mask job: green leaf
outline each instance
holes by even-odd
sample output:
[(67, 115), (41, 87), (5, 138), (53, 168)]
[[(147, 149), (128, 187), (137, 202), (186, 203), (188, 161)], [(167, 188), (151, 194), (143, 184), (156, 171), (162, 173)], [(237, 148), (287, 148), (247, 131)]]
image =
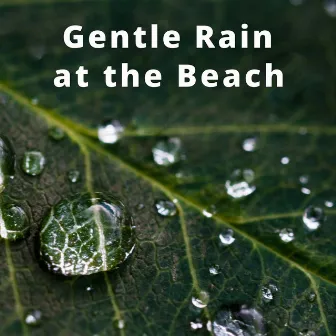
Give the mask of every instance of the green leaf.
[[(46, 156), (46, 166), (41, 176), (26, 176), (17, 163), (15, 178), (3, 192), (4, 197), (26, 209), (30, 222), (30, 237), (23, 242), (13, 244), (3, 239), (0, 244), (0, 335), (193, 335), (189, 324), (200, 318), (204, 324), (222, 309), (244, 304), (257, 308), (264, 316), (268, 335), (296, 335), (307, 330), (323, 335), (336, 335), (336, 299), (335, 210), (324, 206), (326, 201), (335, 202), (335, 153), (333, 144), (336, 133), (336, 21), (326, 14), (320, 1), (294, 6), (282, 0), (181, 2), (173, 1), (71, 1), (1, 1), (0, 133), (8, 137), (14, 146), (19, 161), (27, 150), (39, 150)], [(136, 228), (136, 248), (132, 257), (117, 270), (83, 277), (63, 278), (44, 271), (39, 264), (36, 239), (40, 225), (52, 206), (75, 193), (92, 191), (110, 192), (122, 198), (132, 214)], [(136, 49), (130, 41), (130, 49), (92, 49), (88, 43), (88, 33), (93, 30), (125, 29), (131, 32), (138, 26), (147, 26), (158, 22), (161, 30), (176, 29), (182, 34), (180, 49)], [(206, 88), (200, 85), (200, 71), (211, 67), (223, 74), (225, 69), (236, 68), (243, 73), (252, 68), (262, 68), (270, 61), (284, 72), (284, 88)], [(241, 23), (248, 23), (250, 31), (268, 29), (272, 34), (272, 49), (195, 49), (195, 25), (209, 24), (219, 36), (220, 30), (231, 29), (239, 34)], [(171, 135), (181, 139), (186, 159), (170, 167), (156, 166), (151, 156), (151, 150), (158, 141)], [(139, 88), (105, 88), (103, 70), (109, 65), (119, 68), (124, 61), (141, 73)], [(225, 184), (235, 169), (252, 169), (256, 176), (254, 193), (240, 200), (234, 200), (226, 193)], [(74, 71), (82, 64), (89, 69), (89, 88), (78, 88), (74, 80), (70, 88), (56, 89), (52, 83), (56, 69), (64, 68)], [(107, 119), (117, 120), (128, 126), (124, 137), (115, 145), (102, 145), (97, 138), (96, 125)], [(307, 232), (302, 221), (303, 212), (310, 205), (323, 207), (327, 217), (316, 232)], [(82, 24), (86, 48), (70, 50), (63, 43), (63, 29), (72, 24)], [(184, 63), (193, 64), (197, 68), (198, 84), (189, 89), (177, 88), (177, 66)], [(157, 199), (177, 200), (178, 216), (162, 218), (153, 206)], [(159, 89), (148, 88), (141, 80), (145, 70), (156, 68), (162, 72), (163, 84)], [(191, 299), (202, 291), (209, 292), (210, 302), (200, 315), (191, 308)], [(36, 327), (25, 324), (26, 314), (34, 310), (42, 311), (41, 325)], [(220, 246), (219, 236), (228, 229), (233, 230), (235, 241), (227, 247)], [(257, 137), (257, 150), (249, 153), (242, 149), (243, 140), (250, 137)], [(279, 229), (293, 229), (296, 239), (286, 244), (279, 238)], [(269, 303), (262, 299), (262, 288), (271, 284), (278, 288)], [(66, 137), (58, 141), (47, 136), (52, 126), (65, 131)], [(68, 172), (75, 170), (81, 172), (78, 183), (69, 183)], [(221, 272), (214, 277), (208, 270), (218, 264)], [(300, 184), (300, 177), (308, 175), (308, 185)], [(215, 209), (216, 213), (210, 218), (203, 215)], [(282, 157), (289, 157), (289, 164), (281, 164)], [(125, 328), (117, 329), (118, 321), (124, 321)]]

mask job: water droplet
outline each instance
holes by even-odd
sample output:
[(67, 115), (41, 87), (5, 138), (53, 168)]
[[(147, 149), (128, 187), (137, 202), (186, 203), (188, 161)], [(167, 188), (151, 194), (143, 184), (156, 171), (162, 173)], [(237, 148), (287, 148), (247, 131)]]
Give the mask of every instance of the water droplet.
[(293, 230), (289, 228), (285, 228), (281, 230), (280, 229), (279, 235), (282, 241), (286, 243), (288, 243), (294, 240), (295, 236)]
[(311, 192), (311, 190), (307, 188), (301, 188), (301, 192), (304, 194), (309, 195)]
[(85, 289), (89, 292), (93, 291), (93, 287), (89, 286)]
[(238, 169), (236, 170), (235, 170), (231, 176), (230, 180), (226, 181), (225, 185), (227, 192), (227, 194), (236, 199), (241, 199), (239, 198), (245, 197), (253, 193), (256, 189), (256, 187), (252, 184), (254, 180), (255, 176), (253, 171), (249, 169), (243, 169), (245, 170)]
[(113, 120), (115, 121), (109, 121), (105, 122), (98, 127), (98, 139), (103, 143), (109, 144), (113, 144), (115, 143), (121, 138), (124, 131), (124, 128), (119, 121)]
[(316, 294), (313, 292), (309, 293), (307, 296), (307, 300), (312, 303), (316, 300)]
[(70, 170), (67, 175), (68, 176), (68, 180), (72, 183), (77, 183), (79, 181), (80, 177), (80, 172), (77, 170)]
[(65, 134), (64, 130), (58, 127), (51, 127), (49, 130), (48, 135), (49, 133), (49, 137), (56, 141), (58, 141), (64, 139), (65, 135)]
[(288, 157), (285, 157), (281, 158), (281, 162), (284, 166), (285, 165), (289, 164), (290, 160)]
[(307, 184), (309, 180), (309, 177), (307, 175), (303, 175), (299, 177), (299, 180), (301, 184)]
[(332, 17), (336, 18), (336, 1), (334, 0), (324, 0), (324, 8), (327, 14), (331, 16)]
[(26, 214), (22, 208), (16, 205), (10, 204), (0, 205), (0, 238), (7, 239), (13, 241), (24, 238), (29, 230), (29, 223)]
[(235, 240), (235, 238), (233, 236), (234, 233), (232, 229), (227, 229), (225, 232), (219, 235), (220, 243), (225, 246), (231, 245)]
[(176, 205), (172, 201), (168, 200), (158, 200), (160, 201), (156, 201), (155, 206), (158, 213), (162, 216), (167, 217), (171, 217), (176, 215), (177, 211)]
[(36, 97), (35, 97), (31, 99), (31, 103), (34, 105), (37, 105), (39, 103), (39, 99)]
[(0, 193), (4, 190), (8, 183), (9, 179), (13, 179), (15, 172), (15, 153), (13, 148), (9, 140), (4, 136), (0, 136)]
[(41, 152), (37, 151), (28, 151), (24, 153), (24, 156), (22, 162), (22, 168), (25, 173), (32, 176), (36, 176), (41, 174), (43, 172), (46, 162), (44, 155)]
[(116, 329), (120, 329), (120, 330), (125, 328), (125, 321), (121, 319), (117, 320), (115, 320), (114, 323), (114, 325)]
[(262, 287), (261, 291), (262, 293), (262, 297), (263, 301), (267, 302), (267, 303), (272, 301), (274, 297), (274, 293), (278, 291), (277, 287), (275, 285), (271, 284), (270, 284), (267, 286)]
[(304, 211), (303, 218), (303, 222), (305, 226), (308, 230), (313, 231), (319, 228), (323, 220), (325, 219), (324, 212), (321, 208), (310, 206)]
[(136, 207), (137, 211), (138, 209), (139, 211), (144, 209), (145, 207), (145, 205), (141, 203), (139, 203)]
[(25, 323), (30, 326), (37, 326), (41, 323), (42, 315), (41, 311), (37, 310), (34, 310), (30, 312), (25, 316)]
[(192, 330), (196, 330), (204, 328), (203, 327), (203, 325), (201, 321), (197, 321), (195, 322), (190, 322), (190, 326)]
[(300, 332), (299, 331), (299, 336), (315, 336), (317, 335), (314, 331), (304, 330)]
[(182, 154), (182, 149), (181, 140), (178, 138), (170, 138), (167, 140), (158, 142), (153, 148), (152, 150), (153, 158), (156, 164), (163, 166), (168, 166), (173, 164), (181, 160)]
[(216, 264), (212, 266), (209, 268), (209, 271), (211, 275), (218, 275), (220, 272), (220, 266)]
[(256, 138), (249, 138), (245, 139), (242, 145), (243, 149), (248, 152), (252, 152), (256, 150), (256, 147), (257, 143)]
[(209, 294), (205, 291), (201, 291), (198, 296), (199, 297), (192, 297), (192, 304), (197, 308), (201, 309), (205, 308), (208, 304), (210, 299)]
[(205, 217), (210, 218), (214, 215), (210, 212), (206, 210), (203, 210), (202, 213)]
[(217, 314), (215, 319), (213, 322), (209, 321), (207, 325), (208, 331), (217, 336), (254, 336), (258, 335), (260, 336), (265, 334), (265, 329), (263, 316), (254, 308), (250, 308), (244, 305), (237, 311), (226, 310), (222, 310)]
[(92, 195), (87, 193), (62, 200), (52, 208), (42, 224), (40, 234), (40, 250), (41, 260), (52, 272), (70, 276), (79, 275), (86, 275), (110, 270), (126, 260), (134, 250), (134, 240), (133, 221), (127, 209), (120, 200), (111, 195), (96, 192)]
[(334, 206), (334, 203), (331, 201), (325, 201), (325, 203), (324, 203), (326, 207), (330, 208)]

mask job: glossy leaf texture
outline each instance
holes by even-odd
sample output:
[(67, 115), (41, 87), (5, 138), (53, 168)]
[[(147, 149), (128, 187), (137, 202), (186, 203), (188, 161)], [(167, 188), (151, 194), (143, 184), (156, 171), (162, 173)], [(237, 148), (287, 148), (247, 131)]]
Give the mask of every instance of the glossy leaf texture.
[[(336, 280), (335, 207), (336, 164), (334, 144), (336, 136), (336, 20), (327, 13), (319, 1), (305, 1), (297, 7), (284, 0), (186, 1), (36, 1), (2, 0), (0, 18), (1, 32), (0, 55), (0, 133), (11, 139), (19, 162), (28, 150), (41, 151), (47, 163), (39, 176), (28, 176), (17, 163), (15, 177), (1, 195), (25, 209), (30, 221), (30, 236), (21, 242), (0, 241), (0, 335), (180, 335), (209, 334), (205, 327), (195, 332), (189, 326), (199, 318), (204, 325), (224, 307), (246, 305), (257, 308), (265, 318), (267, 335), (297, 335), (309, 331), (321, 336), (336, 334)], [(116, 270), (83, 277), (64, 278), (45, 271), (38, 262), (36, 237), (41, 223), (51, 207), (65, 197), (92, 190), (117, 194), (132, 213), (136, 230), (136, 248), (134, 254)], [(180, 49), (136, 49), (130, 41), (130, 49), (90, 48), (87, 33), (97, 29), (105, 31), (109, 42), (109, 31), (123, 29), (132, 33), (137, 26), (147, 27), (157, 22), (161, 31), (176, 29), (181, 35)], [(284, 72), (284, 88), (209, 88), (200, 85), (200, 71), (211, 68), (223, 74), (225, 69), (235, 68), (243, 73), (252, 68), (263, 68), (267, 61)], [(242, 23), (248, 23), (250, 31), (268, 29), (272, 34), (272, 49), (195, 49), (195, 26), (201, 24), (210, 25), (219, 37), (220, 30), (231, 29), (239, 34)], [(141, 73), (139, 88), (106, 88), (102, 71), (109, 65), (119, 68), (124, 61)], [(159, 166), (153, 161), (152, 148), (168, 137), (180, 138), (183, 159), (171, 166)], [(226, 183), (237, 169), (254, 171), (255, 190), (241, 200), (233, 199), (227, 192)], [(80, 64), (88, 68), (89, 88), (78, 88), (74, 80), (70, 88), (56, 89), (52, 83), (56, 69), (76, 70)], [(100, 144), (96, 127), (107, 120), (116, 120), (125, 126), (124, 136), (114, 145)], [(177, 65), (186, 63), (196, 66), (198, 82), (193, 88), (177, 88)], [(83, 25), (84, 49), (68, 49), (63, 42), (63, 30), (73, 24)], [(307, 206), (322, 207), (326, 218), (313, 233), (306, 230), (302, 217)], [(148, 88), (142, 80), (145, 70), (159, 68), (163, 77), (161, 88)], [(176, 216), (161, 216), (155, 206), (158, 200), (171, 200), (176, 206)], [(192, 297), (200, 296), (202, 290), (209, 294), (209, 305), (197, 313), (191, 306)], [(39, 326), (27, 325), (25, 316), (34, 310), (42, 313)], [(264, 288), (272, 284), (278, 288), (270, 300), (263, 299)], [(295, 238), (286, 244), (280, 237), (283, 229), (292, 230)], [(243, 142), (251, 138), (257, 139), (254, 151), (243, 150)], [(60, 141), (48, 135), (51, 127), (61, 130)], [(225, 242), (232, 233), (235, 241), (225, 247), (219, 241), (222, 233)], [(69, 172), (76, 172), (76, 183), (70, 183)]]

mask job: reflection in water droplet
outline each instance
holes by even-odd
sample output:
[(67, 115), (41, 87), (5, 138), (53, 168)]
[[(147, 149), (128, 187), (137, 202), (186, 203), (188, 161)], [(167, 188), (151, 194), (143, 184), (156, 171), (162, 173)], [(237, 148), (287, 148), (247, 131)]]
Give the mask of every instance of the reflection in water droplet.
[(265, 329), (263, 316), (254, 308), (250, 308), (244, 305), (237, 311), (226, 310), (222, 310), (217, 314), (215, 319), (213, 322), (209, 321), (207, 325), (207, 330), (216, 336), (260, 336), (265, 335)]
[(325, 206), (329, 208), (333, 207), (334, 205), (335, 204), (331, 201), (325, 201)]
[(91, 274), (111, 270), (126, 260), (134, 250), (134, 240), (133, 221), (127, 209), (120, 200), (111, 195), (100, 193), (90, 194), (86, 193), (68, 198), (61, 201), (53, 207), (42, 223), (40, 234), (40, 250), (41, 260), (52, 272), (70, 276)]
[(48, 135), (49, 133), (49, 137), (56, 141), (58, 141), (64, 139), (65, 135), (65, 134), (64, 130), (58, 127), (51, 127), (49, 130)]
[(122, 126), (120, 122), (115, 120), (116, 121), (109, 121), (105, 122), (98, 127), (98, 139), (103, 143), (109, 144), (113, 144), (115, 143), (121, 138), (124, 131), (124, 127)]
[(37, 310), (36, 310), (29, 312), (25, 317), (25, 323), (30, 326), (38, 326), (40, 323), (42, 318), (42, 314), (41, 311)]
[(24, 153), (24, 156), (22, 162), (22, 168), (25, 173), (32, 176), (36, 176), (41, 174), (43, 172), (46, 162), (44, 155), (41, 152), (37, 151), (28, 151)]
[(28, 218), (26, 214), (22, 208), (16, 205), (10, 204), (5, 205), (0, 205), (0, 237), (4, 239), (9, 239), (7, 240), (13, 241), (24, 238), (28, 232), (29, 226)]
[(220, 266), (216, 264), (216, 265), (211, 266), (209, 269), (210, 274), (213, 275), (218, 275), (220, 272)]
[(336, 18), (336, 1), (334, 0), (324, 0), (324, 8), (327, 14), (331, 16), (332, 17)]
[(15, 153), (13, 148), (8, 138), (4, 136), (0, 136), (0, 193), (4, 190), (8, 183), (9, 179), (13, 179), (14, 178), (15, 170)]
[(227, 229), (225, 232), (219, 235), (220, 243), (225, 246), (231, 245), (235, 240), (235, 238), (233, 236), (234, 233), (232, 229)]
[(323, 220), (325, 219), (324, 212), (321, 208), (310, 206), (304, 211), (303, 218), (303, 222), (308, 230), (313, 231), (319, 228)]
[(192, 297), (192, 304), (197, 308), (201, 309), (205, 308), (208, 304), (210, 299), (209, 294), (205, 291), (201, 291), (198, 296), (199, 297)]
[(280, 229), (279, 235), (282, 241), (286, 243), (288, 243), (294, 240), (295, 236), (293, 230), (289, 228), (285, 228), (281, 230)]
[(312, 303), (313, 302), (316, 300), (316, 294), (313, 292), (309, 293), (307, 296), (307, 300)]
[(245, 170), (236, 169), (231, 176), (230, 180), (227, 180), (225, 184), (226, 190), (227, 190), (227, 194), (236, 199), (241, 199), (239, 198), (245, 197), (253, 193), (256, 189), (256, 187), (252, 184), (254, 180), (255, 176), (253, 171), (249, 169), (243, 169)]
[(281, 162), (284, 166), (285, 165), (289, 164), (290, 160), (288, 157), (285, 157), (281, 158)]
[(167, 217), (171, 217), (176, 215), (177, 211), (176, 205), (172, 201), (168, 200), (158, 200), (160, 201), (156, 201), (155, 206), (158, 213), (159, 214), (162, 216)]
[(256, 150), (256, 147), (257, 143), (256, 138), (249, 138), (245, 139), (242, 145), (243, 149), (248, 152), (252, 152)]
[(68, 176), (68, 180), (72, 183), (77, 183), (79, 181), (80, 177), (80, 172), (77, 170), (70, 170), (67, 175)]
[(267, 285), (269, 286), (264, 286), (261, 291), (262, 293), (262, 297), (263, 301), (267, 302), (267, 303), (272, 301), (274, 297), (274, 293), (278, 291), (278, 289), (275, 285), (271, 284)]
[(181, 160), (182, 156), (182, 147), (181, 140), (178, 138), (169, 138), (168, 140), (160, 141), (154, 146), (152, 150), (153, 158), (156, 164), (164, 166), (168, 166), (173, 164)]

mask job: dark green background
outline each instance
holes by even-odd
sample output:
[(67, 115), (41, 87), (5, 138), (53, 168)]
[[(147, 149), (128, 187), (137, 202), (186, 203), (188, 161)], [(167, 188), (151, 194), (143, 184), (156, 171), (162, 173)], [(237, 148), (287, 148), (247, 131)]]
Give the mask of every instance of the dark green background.
[[(211, 300), (201, 319), (212, 318), (224, 306), (250, 304), (263, 312), (267, 325), (268, 335), (297, 335), (306, 328), (322, 335), (336, 335), (335, 210), (329, 208), (326, 220), (318, 231), (309, 234), (303, 229), (302, 214), (307, 205), (323, 206), (326, 200), (335, 201), (336, 73), (336, 20), (326, 14), (320, 1), (307, 1), (297, 8), (285, 0), (165, 1), (12, 1), (0, 1), (0, 132), (11, 139), (20, 160), (27, 149), (40, 149), (47, 158), (47, 167), (40, 177), (27, 177), (18, 166), (15, 180), (4, 192), (5, 196), (20, 203), (26, 210), (31, 221), (31, 235), (26, 241), (16, 244), (0, 243), (0, 334), (5, 335), (186, 335), (193, 334), (189, 324), (197, 318), (190, 308), (191, 297), (201, 289), (209, 292)], [(61, 197), (87, 190), (91, 187), (97, 191), (114, 192), (122, 198), (133, 214), (137, 235), (137, 248), (132, 258), (117, 270), (88, 277), (64, 279), (42, 271), (36, 259), (34, 237), (45, 214)], [(157, 22), (163, 30), (174, 29), (181, 33), (180, 49), (139, 50), (133, 47), (127, 50), (93, 49), (87, 43), (85, 49), (71, 50), (63, 44), (63, 31), (68, 25), (82, 24), (86, 34), (93, 30), (125, 29), (131, 32), (138, 26), (147, 27)], [(198, 71), (209, 68), (219, 71), (234, 67), (242, 72), (254, 68), (263, 68), (267, 61), (284, 72), (284, 89), (206, 88), (199, 85), (186, 90), (177, 87), (177, 64), (192, 63)], [(258, 50), (195, 49), (195, 25), (208, 24), (216, 31), (230, 29), (239, 32), (241, 23), (248, 23), (251, 31), (267, 29), (272, 33), (272, 49)], [(122, 61), (141, 71), (157, 67), (163, 74), (162, 88), (106, 88), (102, 72), (108, 65), (118, 67)], [(151, 149), (160, 136), (176, 135), (181, 138), (187, 159), (173, 168), (155, 167), (151, 157)], [(224, 184), (233, 169), (248, 168), (255, 170), (257, 190), (243, 201), (233, 201), (226, 195)], [(94, 128), (107, 117), (134, 126), (119, 143), (109, 147), (97, 143)], [(76, 70), (80, 64), (89, 69), (89, 89), (80, 88), (56, 89), (53, 85), (55, 70), (61, 68)], [(178, 198), (180, 215), (166, 220), (158, 216), (154, 208), (156, 198)], [(43, 319), (39, 327), (29, 327), (23, 323), (25, 314), (33, 309), (42, 310)], [(236, 240), (229, 248), (220, 248), (218, 235), (228, 227), (234, 228)], [(273, 282), (279, 289), (271, 303), (264, 303), (261, 298), (261, 287)], [(67, 132), (68, 137), (58, 143), (47, 137), (49, 126), (59, 126)], [(258, 150), (252, 153), (243, 152), (241, 144), (248, 136), (258, 136)], [(293, 228), (296, 239), (290, 244), (282, 243), (275, 230)], [(81, 171), (81, 181), (76, 185), (67, 181), (67, 172), (74, 168)], [(303, 195), (299, 181), (300, 175), (309, 175), (310, 195)], [(221, 265), (222, 272), (211, 278), (208, 269), (213, 263)], [(210, 219), (203, 216), (202, 211), (215, 206), (218, 213)], [(119, 331), (113, 326), (119, 318), (125, 320), (125, 330)], [(312, 304), (305, 298), (313, 291), (318, 296)], [(291, 159), (287, 166), (279, 162), (285, 155)], [(34, 97), (40, 102), (37, 106), (30, 103)], [(181, 180), (175, 176), (178, 171), (185, 175)], [(95, 288), (92, 292), (85, 291), (88, 286)], [(35, 56), (42, 50), (42, 59)]]

